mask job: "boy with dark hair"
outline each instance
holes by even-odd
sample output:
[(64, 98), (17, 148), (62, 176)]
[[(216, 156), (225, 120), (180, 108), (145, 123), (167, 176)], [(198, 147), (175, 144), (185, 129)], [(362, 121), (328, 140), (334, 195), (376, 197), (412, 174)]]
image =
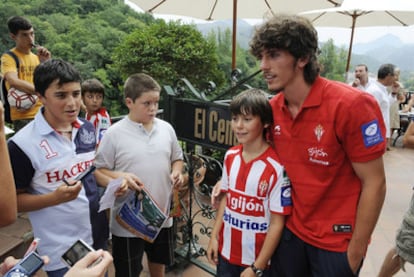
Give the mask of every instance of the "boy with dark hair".
[(223, 165), (223, 172), (221, 181), (224, 197), (221, 198), (216, 220), (207, 251), (207, 257), (211, 264), (217, 264), (217, 276), (273, 276), (269, 270), (270, 259), (278, 244), (283, 231), (285, 216), (290, 213), (292, 203), (290, 195), (290, 182), (276, 154), (271, 146), (271, 142), (267, 140), (272, 129), (272, 110), (267, 96), (263, 91), (256, 89), (248, 89), (233, 98), (229, 105), (232, 117), (231, 127), (240, 144), (229, 149), (226, 153)]
[[(15, 47), (9, 50), (11, 53), (15, 55), (19, 62), (19, 67), (18, 69), (15, 59), (9, 53), (4, 53), (1, 57), (1, 72), (6, 82), (6, 87), (9, 91), (12, 88), (18, 91), (32, 95), (36, 95), (33, 83), (33, 76), (34, 70), (39, 63), (50, 59), (51, 55), (47, 49), (41, 46), (35, 46), (35, 36), (32, 24), (25, 18), (18, 16), (13, 16), (7, 22), (11, 38), (15, 43)], [(32, 120), (39, 109), (42, 103), (38, 100), (33, 106), (26, 110), (21, 109), (11, 106), (10, 109), (10, 114), (15, 132), (19, 130), (31, 120)], [(32, 53), (32, 47), (36, 47), (37, 54)]]
[(81, 84), (82, 98), (86, 110), (85, 119), (92, 123), (94, 125), (96, 134), (96, 142), (97, 146), (98, 146), (104, 134), (111, 124), (111, 120), (109, 115), (106, 109), (102, 106), (105, 93), (103, 84), (99, 80), (95, 79), (88, 79)]
[[(94, 128), (88, 121), (78, 118), (81, 100), (81, 92), (80, 88), (81, 78), (79, 72), (70, 64), (61, 60), (49, 60), (36, 67), (34, 74), (34, 81), (35, 89), (43, 106), (38, 112), (34, 119), (13, 136), (9, 141), (8, 145), (17, 191), (18, 211), (27, 212), (32, 225), (34, 236), (41, 239), (38, 249), (39, 253), (50, 257), (50, 263), (44, 267), (49, 277), (62, 277), (68, 269), (66, 265), (61, 261), (60, 257), (79, 237), (97, 249), (102, 247), (108, 237), (105, 231), (106, 218), (104, 212), (97, 214), (98, 197), (96, 181), (93, 175), (87, 176), (83, 182), (66, 181), (80, 174), (93, 164), (95, 152), (95, 139)], [(94, 237), (92, 240), (92, 228)]]
[(108, 129), (97, 151), (95, 164), (99, 171), (113, 178), (123, 177), (128, 185), (129, 189), (126, 194), (117, 198), (114, 206), (111, 210), (111, 220), (112, 246), (116, 277), (138, 277), (142, 269), (142, 258), (145, 250), (148, 260), (148, 265), (151, 276), (165, 276), (165, 266), (173, 263), (174, 256), (172, 218), (168, 219), (154, 242), (150, 243), (138, 237), (119, 224), (116, 219), (117, 214), (127, 199), (138, 191), (144, 186), (161, 208), (167, 213), (170, 207), (172, 191), (174, 186), (182, 185), (183, 179), (183, 154), (172, 126), (168, 123), (156, 117), (158, 109), (161, 88), (152, 77), (142, 73), (131, 75), (126, 81), (124, 87), (125, 102), (129, 112), (127, 116)]

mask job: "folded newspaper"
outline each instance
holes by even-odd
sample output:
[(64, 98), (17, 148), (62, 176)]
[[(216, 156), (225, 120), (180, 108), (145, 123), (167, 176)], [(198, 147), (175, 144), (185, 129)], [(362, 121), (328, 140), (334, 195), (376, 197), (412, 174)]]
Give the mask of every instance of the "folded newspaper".
[(118, 213), (116, 219), (119, 224), (135, 235), (149, 242), (153, 242), (156, 238), (165, 222), (170, 216), (164, 212), (153, 199), (149, 192), (145, 188), (134, 194), (130, 194)]

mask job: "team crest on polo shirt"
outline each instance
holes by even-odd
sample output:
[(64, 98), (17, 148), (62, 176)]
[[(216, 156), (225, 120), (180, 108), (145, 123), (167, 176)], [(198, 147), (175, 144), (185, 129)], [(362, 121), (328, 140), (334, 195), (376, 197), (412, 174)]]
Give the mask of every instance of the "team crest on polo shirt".
[(94, 150), (96, 145), (96, 140), (95, 133), (93, 129), (89, 130), (86, 128), (81, 128), (78, 135), (75, 139), (76, 151), (76, 153), (84, 153), (89, 152)]
[(318, 141), (319, 142), (320, 142), (321, 138), (323, 135), (325, 131), (322, 125), (320, 124), (319, 124), (315, 127), (314, 132), (314, 133)]
[(274, 125), (274, 135), (280, 135), (281, 133), (281, 126), (280, 125), (276, 125), (275, 127)]
[(82, 143), (87, 144), (91, 144), (95, 143), (95, 136), (94, 132), (91, 132), (85, 129), (81, 129), (80, 132), (80, 139)]
[(368, 147), (376, 145), (384, 141), (384, 139), (381, 133), (378, 120), (376, 119), (363, 125), (361, 127), (362, 136), (364, 141), (365, 146)]
[(266, 194), (268, 189), (269, 183), (268, 185), (267, 181), (264, 180), (260, 182), (258, 188), (258, 196), (260, 197), (264, 197)]

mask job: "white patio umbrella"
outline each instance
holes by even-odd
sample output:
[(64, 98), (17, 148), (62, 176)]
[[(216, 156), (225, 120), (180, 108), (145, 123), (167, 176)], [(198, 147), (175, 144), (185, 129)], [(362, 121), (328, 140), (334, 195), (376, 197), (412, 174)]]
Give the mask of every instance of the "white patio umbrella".
[(315, 26), (336, 27), (342, 27), (351, 28), (351, 33), (346, 66), (346, 72), (348, 72), (350, 64), (355, 28), (360, 27), (387, 26), (406, 26), (414, 24), (414, 0), (344, 0), (340, 7), (307, 11), (299, 14), (311, 20)]
[(343, 0), (291, 0), (289, 1), (281, 0), (193, 0), (129, 0), (145, 11), (150, 13), (159, 14), (165, 14), (186, 16), (206, 20), (213, 20), (232, 19), (233, 24), (232, 37), (232, 69), (236, 69), (236, 42), (237, 18), (252, 19), (261, 19), (265, 18), (269, 15), (276, 13), (291, 13), (295, 14), (307, 10), (319, 8), (318, 9), (338, 6)]

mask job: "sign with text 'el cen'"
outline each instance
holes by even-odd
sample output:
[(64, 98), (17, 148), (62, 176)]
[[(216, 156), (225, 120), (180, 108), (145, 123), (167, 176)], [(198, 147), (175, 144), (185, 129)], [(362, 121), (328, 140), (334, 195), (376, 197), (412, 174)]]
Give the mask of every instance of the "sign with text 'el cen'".
[(231, 129), (231, 117), (228, 104), (224, 104), (209, 102), (203, 102), (187, 99), (182, 99), (176, 98), (172, 101), (175, 106), (173, 114), (171, 119), (171, 123), (174, 127), (179, 139), (190, 142), (214, 148), (226, 149), (238, 143)]

